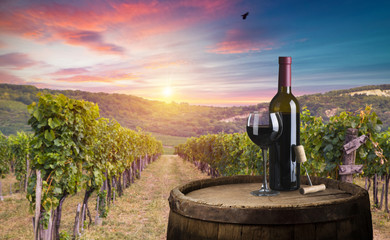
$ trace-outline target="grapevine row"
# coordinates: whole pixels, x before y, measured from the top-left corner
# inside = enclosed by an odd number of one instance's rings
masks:
[[[215,177],[220,175],[227,176],[242,174],[248,174],[253,175],[258,173],[261,167],[257,160],[260,156],[261,153],[259,147],[252,143],[246,134],[241,133],[227,134],[222,133],[218,134],[213,134],[203,135],[197,138],[193,137],[188,139],[186,143],[176,146],[175,151],[180,157],[195,164],[201,171],[206,171],[211,175]]]
[[[330,177],[334,179],[338,179],[339,166],[342,165],[343,147],[345,140],[345,133],[348,128],[355,128],[359,130],[359,135],[365,134],[369,140],[356,151],[356,164],[363,164],[363,174],[367,179],[374,178],[374,181],[381,175],[385,179],[386,191],[386,197],[390,174],[390,128],[386,131],[380,131],[381,122],[373,110],[368,106],[354,113],[348,112],[342,112],[338,115],[331,117],[328,122],[324,122],[321,117],[316,117],[311,115],[309,110],[304,108],[301,114],[301,144],[304,145],[308,161],[305,165],[310,175],[325,177]],[[202,169],[207,169],[210,173],[216,172],[219,174],[210,174],[228,176],[239,174],[255,174],[261,172],[260,155],[260,148],[256,146],[251,142],[246,133],[222,134],[214,134],[204,135],[197,138],[189,138],[186,143],[179,145],[175,148],[175,152],[183,158],[194,163]],[[374,182],[374,203],[378,206],[377,191],[375,188],[378,185]],[[301,174],[304,174],[304,169],[301,167]],[[388,210],[386,203],[386,212]]]
[[[28,106],[28,110],[31,115],[29,122],[34,132],[33,136],[23,133],[8,138],[0,137],[0,144],[9,146],[1,151],[0,161],[5,161],[1,163],[0,175],[6,173],[12,165],[18,180],[26,182],[28,175],[27,198],[30,202],[30,207],[36,211],[34,231],[35,237],[44,236],[48,239],[60,239],[59,230],[61,219],[62,204],[67,197],[84,190],[83,212],[89,213],[88,200],[92,193],[97,192],[99,197],[99,214],[98,219],[107,215],[108,206],[117,193],[121,197],[124,188],[128,187],[141,173],[145,166],[159,157],[162,152],[162,143],[140,129],[136,131],[125,128],[115,121],[99,117],[99,109],[97,105],[81,100],[70,99],[62,95],[39,95],[39,101]],[[3,156],[10,156],[8,163]]]

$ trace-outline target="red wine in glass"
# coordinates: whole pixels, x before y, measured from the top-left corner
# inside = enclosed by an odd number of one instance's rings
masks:
[[[247,133],[252,142],[261,147],[262,148],[266,148],[271,145],[275,138],[278,134],[278,131],[275,131],[272,127],[264,125],[258,125],[257,135],[253,135],[255,131],[253,126],[247,126]]]
[[[270,114],[268,111],[264,111],[260,112],[256,111],[249,114],[246,129],[248,135],[252,142],[259,146],[262,150],[264,166],[263,171],[264,180],[263,181],[263,185],[260,190],[252,191],[251,194],[257,196],[273,196],[279,194],[279,192],[274,190],[269,189],[267,182],[266,176],[267,154],[268,147],[275,141],[279,138],[282,132],[282,121],[281,116],[278,112]]]

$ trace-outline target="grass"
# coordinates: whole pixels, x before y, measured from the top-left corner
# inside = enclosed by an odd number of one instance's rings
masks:
[[[174,154],[174,147],[182,143],[185,143],[187,139],[187,137],[174,136],[159,134],[161,133],[152,133],[153,136],[158,140],[162,141],[165,155],[170,155]]]
[[[372,218],[374,233],[374,239],[377,240],[390,240],[390,214],[384,212],[384,206],[380,209],[376,208],[373,204],[373,200],[372,185],[369,192],[370,198],[371,208]],[[365,184],[365,179],[363,178],[354,178],[354,183],[364,188]],[[382,192],[382,184],[378,184],[379,189],[378,194],[379,200],[380,202],[380,195]],[[390,195],[389,197],[388,195],[389,199],[390,201]]]
[[[29,205],[24,193],[15,193],[15,186],[19,187],[16,178],[12,175],[8,174],[4,179],[0,179],[2,183],[2,194],[4,198],[4,202],[0,202],[0,239],[33,239],[32,222],[32,214],[29,214]],[[13,194],[10,194],[10,185],[12,189]],[[29,229],[25,226],[31,226],[31,229]]]
[[[17,131],[31,132],[31,127],[27,124],[28,118],[29,120],[29,115],[27,111],[27,106],[21,102],[9,100],[0,100],[0,130],[3,134],[8,135],[14,133],[15,135]],[[12,121],[9,120],[12,119]]]
[[[201,173],[191,164],[182,160],[176,156],[168,155],[164,155],[158,160],[148,166],[141,174],[141,178],[124,191],[124,195],[116,201],[111,207],[107,218],[104,219],[102,226],[96,226],[92,225],[89,229],[84,231],[81,239],[132,239],[136,240],[151,239],[165,239],[168,220],[169,207],[168,200],[170,190],[179,185],[196,179],[207,178],[207,175]],[[16,193],[12,195],[4,195],[5,200],[0,203],[0,239],[33,239],[32,222],[32,214],[28,213],[29,205],[23,194]],[[63,209],[63,213],[60,231],[65,231],[72,235],[77,203],[82,202],[83,193],[65,199]],[[93,195],[89,202],[89,207],[91,212],[93,218],[96,213],[94,206],[96,202],[96,195]],[[2,180],[3,185],[7,185],[9,181],[15,181],[14,177],[10,176]]]
[[[176,156],[168,155],[164,155],[158,160],[148,166],[141,174],[141,178],[125,190],[124,195],[116,200],[114,205],[111,206],[108,217],[104,219],[102,226],[97,226],[91,225],[90,229],[85,230],[81,238],[86,240],[95,239],[132,239],[136,240],[147,239],[165,239],[169,213],[168,198],[170,190],[176,186],[186,182],[207,177],[206,175],[201,173],[191,164],[182,160]],[[0,239],[33,239],[32,224],[32,214],[29,213],[29,204],[25,197],[25,193],[17,193],[9,194],[9,184],[17,186],[14,176],[8,175],[5,179],[1,179],[3,186],[3,191],[4,201],[0,203]],[[377,209],[372,206],[372,216],[375,240],[390,240],[390,223],[389,214]],[[61,230],[72,234],[76,208],[77,204],[82,201],[83,193],[65,199],[61,226]],[[89,201],[89,205],[93,218],[96,213],[94,207],[96,200],[96,195],[93,195]],[[355,178],[355,183],[364,187],[364,179],[359,178]]]
[[[162,141],[164,145],[171,146],[175,146],[179,144],[184,143],[187,139],[187,137],[174,136],[159,134],[161,133],[152,133],[153,136],[157,138],[155,139]]]
[[[110,210],[109,215],[104,221],[102,227],[94,227],[85,233],[82,239],[165,239],[168,219],[169,208],[167,200],[169,196],[170,190],[176,186],[195,179],[206,178],[207,176],[201,173],[193,166],[189,162],[184,162],[176,156],[172,156],[166,155],[153,164],[149,165],[145,171],[141,173],[141,179],[126,190],[124,196],[119,200],[115,204]]]

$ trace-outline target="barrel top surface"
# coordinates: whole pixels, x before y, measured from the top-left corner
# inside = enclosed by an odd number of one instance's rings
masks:
[[[238,184],[230,184],[207,187],[190,192],[184,195],[186,196],[195,202],[209,205],[231,207],[251,207],[255,208],[284,207],[294,207],[313,206],[325,204],[330,204],[353,196],[352,194],[342,190],[329,188],[324,191],[305,195],[300,194],[298,190],[294,191],[281,191],[279,195],[273,196],[254,196],[249,192],[260,189],[262,183],[240,183]],[[308,187],[308,185],[302,185],[302,187]]]
[[[276,223],[295,224],[313,222],[322,222],[331,219],[335,220],[353,216],[363,211],[370,211],[368,192],[362,188],[353,184],[336,181],[331,179],[312,177],[313,185],[324,184],[327,186],[325,191],[304,195],[300,194],[298,190],[294,191],[281,191],[279,195],[267,197],[254,196],[249,192],[260,189],[262,180],[262,176],[233,176],[199,180],[185,184],[173,189],[170,194],[169,203],[171,210],[186,217],[209,221],[233,223],[256,224],[260,223],[269,224]],[[307,177],[301,176],[301,188],[308,185]]]

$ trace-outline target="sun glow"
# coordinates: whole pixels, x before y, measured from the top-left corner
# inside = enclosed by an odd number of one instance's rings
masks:
[[[163,89],[163,93],[164,97],[168,98],[172,96],[173,92],[172,88],[169,86],[168,86]]]

